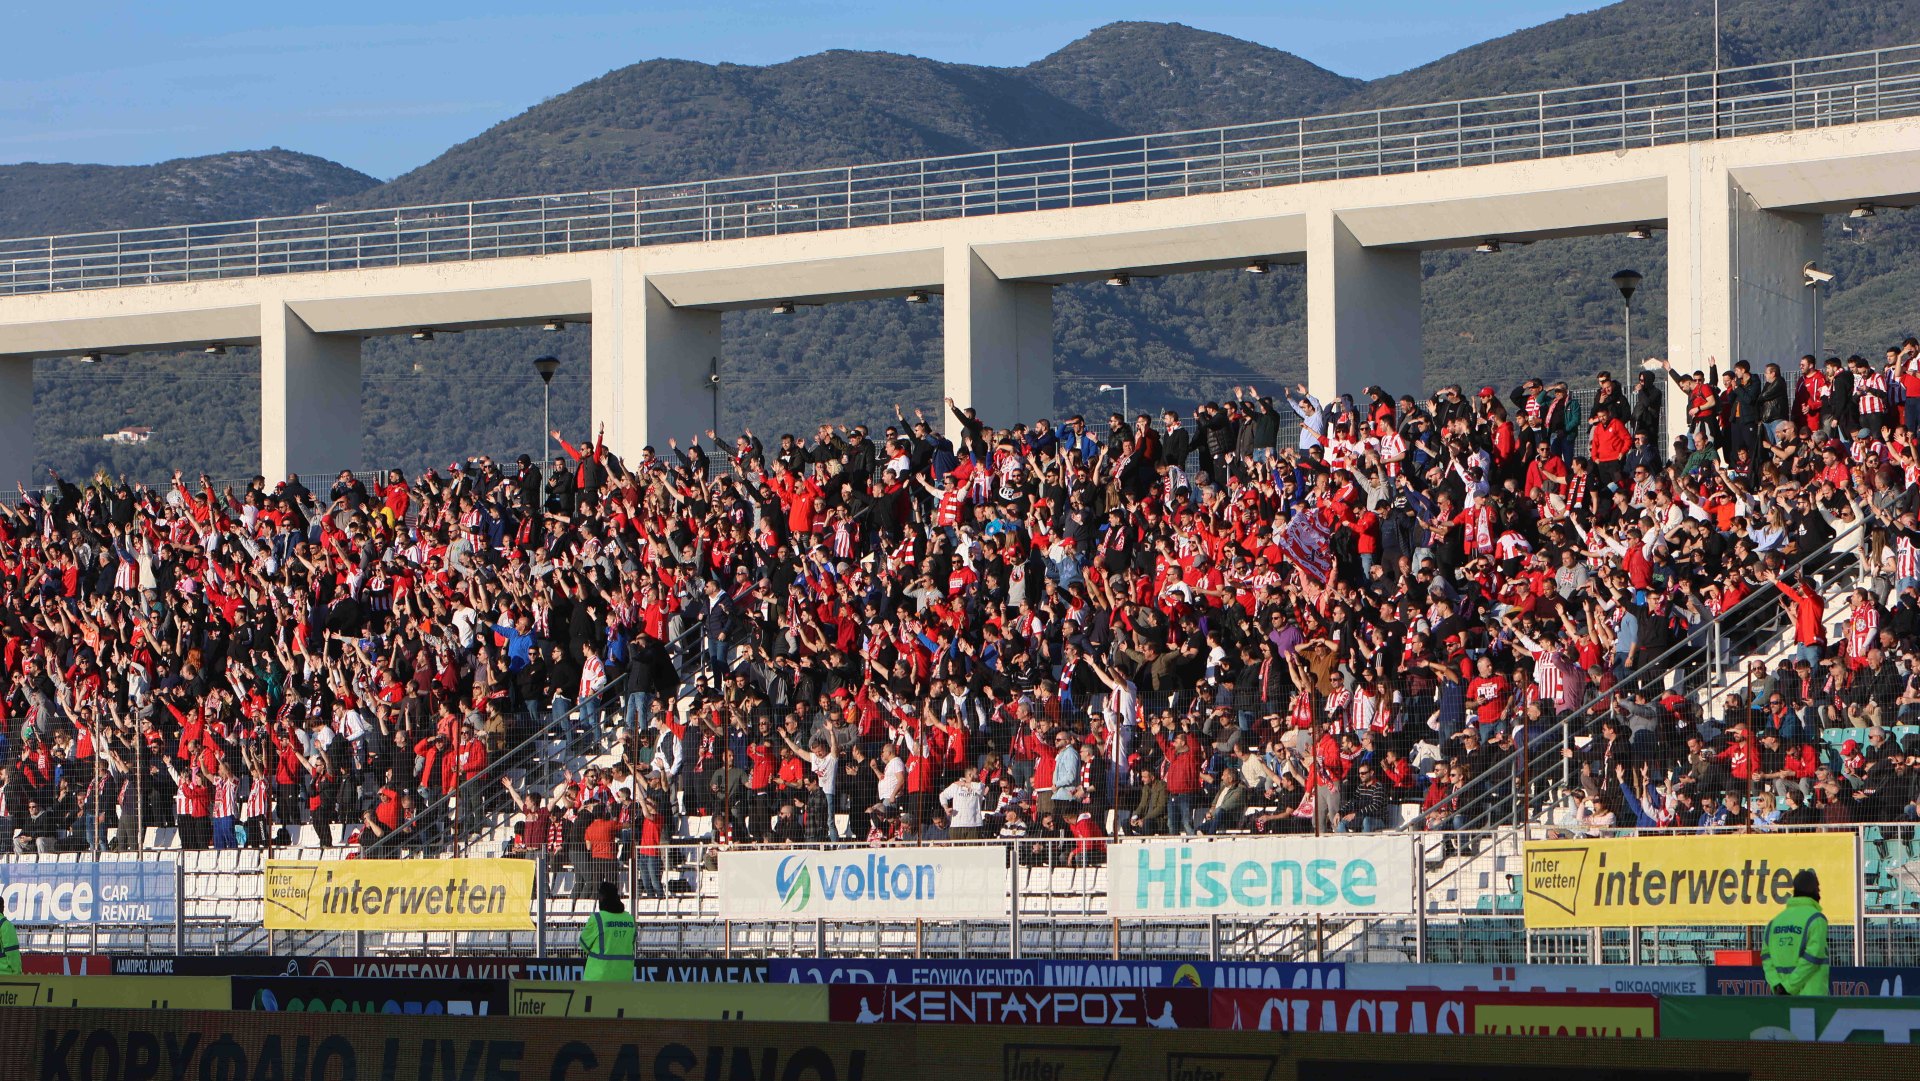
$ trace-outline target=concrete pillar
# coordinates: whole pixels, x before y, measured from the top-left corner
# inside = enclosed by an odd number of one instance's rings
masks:
[[[36,444],[34,427],[33,380],[33,359],[24,357],[0,356],[0,490],[13,494],[15,483],[34,491],[37,479],[35,475]]]
[[[1420,252],[1363,247],[1334,211],[1322,210],[1308,214],[1307,225],[1308,346],[1308,386],[1312,394],[1326,402],[1341,393],[1351,393],[1361,402],[1364,387],[1379,384],[1391,395],[1422,392],[1423,378]]]
[[[1821,253],[1822,223],[1819,215],[1762,210],[1714,155],[1710,143],[1694,147],[1688,171],[1670,178],[1668,247],[1670,283],[1668,356],[1677,371],[1688,372],[1717,364],[1724,373],[1735,360],[1747,359],[1758,373],[1768,362],[1778,363],[1789,380],[1797,370],[1797,357],[1814,351],[1816,298],[1804,283],[1803,266]],[[1684,401],[1676,386],[1668,396],[1669,440],[1684,426]]]
[[[591,416],[596,430],[604,422],[608,447],[625,459],[637,459],[644,445],[656,445],[664,458],[669,436],[684,444],[716,423],[717,399],[711,377],[717,372],[721,353],[721,312],[674,307],[641,273],[634,253],[613,253],[609,272],[595,279],[593,302]],[[718,394],[726,393],[723,374]]]
[[[270,484],[292,473],[333,473],[344,468],[359,469],[363,462],[362,378],[361,339],[356,335],[314,333],[285,301],[264,302],[261,321],[261,471]]]
[[[960,407],[972,406],[988,428],[1006,428],[1043,417],[1054,419],[1054,382],[1052,286],[1048,283],[1002,282],[968,245],[956,244],[946,250],[944,280],[944,392]],[[947,434],[957,440],[960,428],[950,412],[946,414]]]

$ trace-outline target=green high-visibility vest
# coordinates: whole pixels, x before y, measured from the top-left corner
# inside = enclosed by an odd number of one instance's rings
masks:
[[[9,918],[0,917],[0,975],[20,975],[23,970],[23,962],[15,926]]]
[[[1828,954],[1828,922],[1815,898],[1794,896],[1766,928],[1764,974],[1769,986],[1793,995],[1825,996],[1829,993],[1830,965]]]
[[[635,959],[636,927],[632,914],[597,911],[581,930],[579,941],[585,957],[584,979],[590,981],[632,981],[636,978]]]

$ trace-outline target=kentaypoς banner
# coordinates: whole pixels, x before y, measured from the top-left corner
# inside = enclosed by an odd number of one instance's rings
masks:
[[[443,860],[343,860],[314,862],[268,861],[264,875],[264,925],[270,929],[410,931],[531,930],[535,864],[529,861],[501,859],[447,859]]]
[[[7,915],[17,924],[172,924],[176,918],[177,894],[176,863],[169,858],[156,858],[148,860],[92,859],[76,863],[20,860],[0,865],[0,897],[4,898]]]
[[[1852,834],[1800,834],[1764,833],[1528,842],[1525,847],[1524,916],[1529,928],[1556,928],[1697,925],[1765,925],[1792,898],[1792,879],[1801,869],[1815,870],[1822,884],[1822,909],[1832,924],[1852,924],[1857,910],[1860,877]]]
[[[786,851],[725,851],[719,855],[719,910],[728,919],[895,918],[998,918],[1008,914],[1008,852],[1004,847],[962,845],[937,847],[858,848]]]
[[[1115,843],[1109,850],[1109,912],[1116,916],[1253,915],[1350,915],[1411,913],[1414,909],[1414,839],[1405,835],[1346,835],[1329,837],[1244,837]]]

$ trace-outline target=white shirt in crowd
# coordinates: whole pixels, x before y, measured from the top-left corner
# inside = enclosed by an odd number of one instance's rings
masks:
[[[950,827],[967,828],[980,828],[983,823],[984,786],[978,782],[962,779],[951,784],[939,794],[940,804],[948,811]]]

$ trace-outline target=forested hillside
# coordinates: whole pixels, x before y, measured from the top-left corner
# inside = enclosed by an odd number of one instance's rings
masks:
[[[1113,23],[1025,67],[993,69],[883,53],[830,52],[765,67],[652,60],[606,74],[504,121],[385,185],[320,160],[270,151],[120,171],[88,166],[0,167],[0,230],[14,234],[306,210],[315,202],[372,207],[736,175],[1216,125],[1703,69],[1712,58],[1708,0],[1628,0],[1481,44],[1400,75],[1362,83],[1278,49],[1173,24]],[[1128,382],[1136,408],[1296,381],[1304,375],[1304,276],[1296,267],[1263,278],[1230,272],[1057,289],[1055,328],[1062,411],[1114,408],[1118,397],[1094,392],[1101,382]],[[1664,342],[1664,244],[1609,237],[1551,242],[1486,256],[1451,251],[1426,258],[1426,382],[1505,382],[1541,370],[1579,378],[1620,361],[1619,300],[1607,277],[1624,265],[1646,274],[1634,321],[1641,354]],[[882,301],[726,316],[721,401],[723,425],[750,424],[756,431],[809,430],[816,419],[890,418],[892,402],[931,407],[939,401],[940,304]],[[470,451],[538,450],[541,396],[528,359],[552,351],[565,363],[554,385],[555,421],[576,432],[585,425],[588,332],[579,326],[558,335],[526,330],[370,341],[366,350],[367,464],[422,468]],[[118,359],[97,365],[42,361],[37,388],[42,456],[70,468],[96,464],[148,476],[175,462],[235,475],[251,470],[258,421],[257,360],[235,355]],[[1864,350],[1918,327],[1920,228],[1892,211],[1868,222],[1830,222],[1827,260],[1840,276],[1826,314],[1830,347]],[[1732,64],[1920,41],[1920,0],[1723,0],[1723,53]],[[156,427],[155,442],[127,448],[102,444],[99,434],[130,423]],[[226,159],[261,160],[282,172],[228,168]]]

